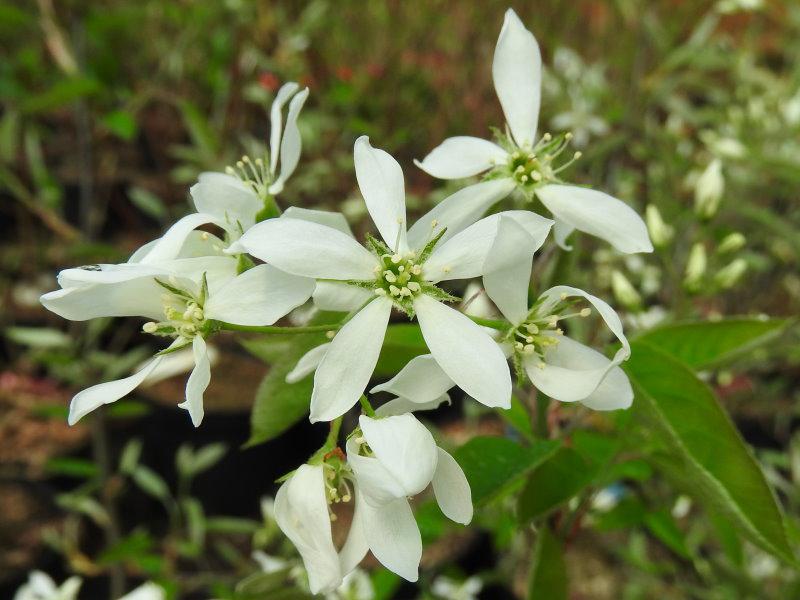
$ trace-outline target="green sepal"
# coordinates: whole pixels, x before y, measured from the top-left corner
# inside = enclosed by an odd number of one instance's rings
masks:
[[[198,300],[198,304],[202,309],[209,294],[207,276],[207,272],[203,272],[201,280],[200,292]]]
[[[447,302],[457,302],[461,301],[461,298],[453,295],[430,283],[426,282],[421,285],[421,292],[432,297],[437,300]]]
[[[381,240],[377,238],[369,233],[366,233],[366,243],[369,248],[381,259],[383,255],[387,254],[391,255],[395,253]]]
[[[158,278],[154,278],[155,282],[163,288],[172,293],[182,298],[193,301],[195,299],[187,292],[179,288],[173,286],[163,281]]]
[[[155,355],[156,357],[163,356],[176,352],[185,348],[191,345],[192,343],[190,340],[185,343],[174,347],[169,347],[156,353]]]
[[[239,254],[237,261],[237,274],[241,274],[250,269],[255,267],[255,263],[248,255],[244,254]]]
[[[276,218],[280,216],[281,212],[276,203],[274,196],[267,193],[263,199],[264,207],[255,215],[255,222],[258,223],[272,218]]]
[[[418,264],[423,264],[429,257],[436,245],[447,231],[447,227],[443,227],[425,246],[422,251],[418,260]]]

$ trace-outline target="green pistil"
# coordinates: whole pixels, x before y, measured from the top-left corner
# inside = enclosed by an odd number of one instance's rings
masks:
[[[416,256],[413,252],[405,255],[396,254],[384,254],[380,256],[381,265],[375,267],[376,277],[376,283],[375,294],[384,295],[394,300],[412,299],[422,292],[422,288],[425,283],[421,276],[423,267],[415,262]]]

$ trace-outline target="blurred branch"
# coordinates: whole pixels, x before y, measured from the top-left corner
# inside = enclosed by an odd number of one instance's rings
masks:
[[[45,43],[52,57],[61,70],[70,75],[76,74],[78,70],[77,64],[64,36],[63,33],[56,20],[55,11],[51,0],[38,0],[38,4],[41,15],[40,21],[44,34]]]

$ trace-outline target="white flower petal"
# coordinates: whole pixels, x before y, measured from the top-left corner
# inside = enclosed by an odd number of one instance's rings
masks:
[[[413,496],[424,490],[432,480],[437,462],[437,446],[430,432],[410,412],[402,415],[374,419],[364,415],[359,416],[359,422],[363,435],[373,452],[375,457],[391,474],[400,484],[404,492],[403,496]]]
[[[480,138],[467,136],[457,136],[446,139],[426,156],[422,161],[414,161],[418,167],[434,177],[442,179],[455,179],[469,177],[489,169],[498,163],[505,163],[507,159],[507,152],[499,146],[491,142]]]
[[[196,231],[196,228],[202,225],[212,223],[221,225],[222,221],[211,215],[203,213],[194,213],[181,218],[166,231],[162,237],[146,244],[139,249],[129,258],[128,263],[154,264],[161,261],[194,256],[203,256],[220,253],[223,244],[219,238],[207,233]],[[215,249],[215,245],[219,245],[219,250]]]
[[[371,147],[368,136],[361,136],[355,141],[354,152],[355,169],[358,184],[372,219],[387,245],[395,251],[404,251],[406,247],[406,211],[403,173],[401,167],[393,157],[385,151]]]
[[[303,208],[292,206],[284,211],[280,218],[287,218],[303,220],[313,222],[333,228],[353,237],[350,227],[344,215],[339,212]]]
[[[380,508],[374,507],[365,502],[360,516],[363,530],[369,546],[376,559],[388,569],[409,581],[417,581],[419,564],[422,554],[421,537],[408,501],[404,498],[400,498]]]
[[[299,85],[294,82],[287,82],[279,89],[271,106],[270,113],[271,126],[270,135],[270,173],[274,176],[276,172],[280,152],[282,128],[282,110],[284,105],[289,99],[298,89]]]
[[[498,221],[497,235],[484,263],[483,272],[483,281],[486,292],[504,316],[513,324],[520,324],[528,314],[528,294],[534,250],[534,240],[516,221],[506,216]]]
[[[361,514],[363,507],[363,502],[358,502],[358,492],[356,488],[353,499],[354,505],[354,512],[348,536],[339,553],[340,567],[341,574],[345,576],[355,569],[357,565],[361,562],[369,549],[368,543],[363,530],[363,520]]]
[[[369,280],[375,277],[374,269],[378,264],[377,258],[349,236],[336,229],[304,220],[280,218],[263,221],[247,231],[239,241],[239,245],[252,255],[289,273],[300,276],[327,279],[348,280],[346,279]]]
[[[301,151],[301,138],[297,123],[299,113],[309,94],[309,90],[306,88],[294,96],[290,102],[283,138],[280,145],[280,175],[268,189],[269,193],[273,195],[279,194],[283,189],[286,181],[293,173],[298,163]]]
[[[495,341],[480,327],[463,314],[427,296],[420,296],[414,300],[414,306],[423,336],[429,348],[444,372],[460,387],[468,394],[480,402],[491,407],[510,408],[511,382],[509,369],[502,351]]]
[[[620,367],[616,366],[609,370],[605,377],[595,391],[581,401],[581,403],[591,409],[605,411],[623,409],[629,408],[632,404],[634,396],[630,382],[625,373]],[[605,357],[598,352],[601,356]]]
[[[312,297],[315,305],[318,309],[326,311],[347,312],[357,309],[362,306],[371,298],[375,296],[373,292],[367,289],[356,286],[338,282],[326,281],[317,281]]]
[[[315,284],[313,279],[288,274],[271,265],[261,264],[250,269],[232,279],[216,293],[210,296],[204,307],[205,318],[241,325],[270,325],[307,300],[313,291]]]
[[[163,357],[157,356],[139,371],[128,377],[118,380],[106,382],[95,385],[80,392],[74,396],[70,404],[68,423],[73,425],[84,416],[104,404],[112,403],[127,395],[142,383],[158,366]]]
[[[621,252],[627,253],[652,252],[653,248],[644,221],[632,208],[622,201],[602,192],[577,186],[551,184],[538,188],[535,193],[557,219],[574,228],[601,238]]]
[[[204,415],[203,395],[210,382],[210,361],[205,341],[198,335],[193,338],[192,348],[195,362],[195,366],[187,381],[185,393],[187,399],[177,406],[189,412],[193,425],[198,428],[201,423]]]
[[[473,514],[473,509],[470,486],[460,466],[452,456],[441,448],[437,448],[438,452],[438,461],[432,483],[436,500],[445,516],[454,521],[466,525],[471,521]]]
[[[166,600],[167,596],[163,588],[152,582],[146,582],[119,599],[120,600]]]
[[[343,414],[357,402],[370,380],[381,349],[392,307],[392,302],[384,298],[377,298],[359,311],[335,336],[328,351],[316,371],[310,409],[310,422],[329,421]]]
[[[275,497],[275,518],[278,525],[295,546],[300,554],[309,576],[309,583],[312,593],[331,592],[341,584],[342,575],[340,569],[339,557],[333,544],[327,500],[326,501],[323,467],[304,464],[299,467],[291,478],[280,487]]]
[[[495,241],[499,219],[503,216],[513,219],[533,238],[533,247],[536,251],[544,242],[552,225],[552,221],[529,211],[505,211],[484,218],[463,230],[442,244],[438,245],[423,266],[425,278],[433,282],[447,280],[472,278],[482,275],[486,257]]]
[[[324,357],[331,343],[325,343],[311,349],[302,356],[291,371],[286,375],[285,379],[286,383],[293,384],[303,379],[315,371]]]
[[[140,385],[140,387],[146,387],[154,385],[159,382],[192,371],[195,366],[194,352],[191,346],[188,346],[180,350],[163,355],[159,364]],[[207,350],[210,364],[214,366],[217,362],[219,358],[219,352],[212,346],[208,345]],[[137,366],[137,370],[145,367],[148,361]]]
[[[405,498],[406,493],[402,484],[377,458],[359,455],[359,445],[353,436],[346,441],[346,451],[348,463],[355,474],[361,500],[372,506],[383,506],[392,502],[398,498]]]
[[[420,218],[408,231],[408,242],[411,249],[421,250],[429,240],[443,228],[448,229],[438,243],[441,244],[477,220],[493,205],[507,196],[515,187],[514,181],[509,178],[500,178],[481,182],[462,189],[449,196]],[[434,229],[433,225],[434,221],[437,225]]]
[[[382,417],[392,416],[421,411],[435,410],[445,403],[450,404],[450,397],[446,393],[431,401],[421,403],[412,401],[407,398],[401,397],[395,398],[382,405],[375,411],[377,416]]]
[[[210,172],[204,172],[199,175],[198,182],[190,188],[190,193],[198,213],[202,213],[216,217],[220,225],[233,234],[249,228],[255,223],[255,216],[263,207],[263,203],[254,190],[235,176],[224,173]]]
[[[438,399],[455,385],[431,354],[416,356],[408,362],[392,379],[371,389],[369,393],[387,392],[406,399],[414,403],[428,403]]]
[[[573,247],[567,243],[567,239],[575,229],[574,227],[556,218],[553,228],[553,234],[557,245],[567,251],[571,251]]]
[[[536,135],[540,104],[542,71],[540,50],[537,42],[532,33],[528,31],[512,9],[507,9],[504,22],[496,45],[492,68],[494,85],[509,127],[517,144],[531,146]]]

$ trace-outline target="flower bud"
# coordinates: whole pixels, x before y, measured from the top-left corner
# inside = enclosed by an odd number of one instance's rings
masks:
[[[714,276],[715,283],[724,289],[728,289],[734,286],[741,278],[747,270],[747,264],[745,260],[741,258],[737,258],[717,272]]]
[[[612,290],[616,299],[627,308],[634,310],[640,308],[642,301],[641,296],[628,279],[619,270],[614,270],[611,275],[611,280]]]
[[[646,207],[645,219],[650,236],[654,246],[659,247],[664,246],[670,242],[674,235],[674,228],[664,222],[658,208],[651,204]]]
[[[734,232],[726,236],[720,243],[717,249],[718,254],[726,254],[735,252],[742,248],[746,243],[746,239],[744,235],[738,232]]]
[[[705,219],[709,219],[715,215],[719,207],[724,191],[725,184],[722,172],[722,166],[719,159],[714,159],[696,181],[695,188],[695,210],[698,215]]]
[[[698,290],[707,267],[707,257],[705,248],[702,243],[698,242],[692,246],[687,263],[685,273],[684,284],[689,290]]]

